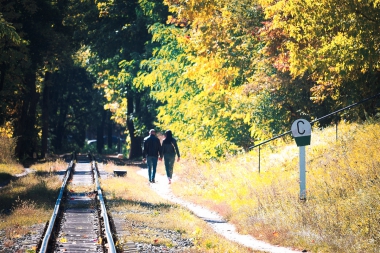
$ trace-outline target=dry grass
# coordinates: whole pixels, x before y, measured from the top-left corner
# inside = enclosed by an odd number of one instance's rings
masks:
[[[51,215],[51,210],[47,210],[43,208],[39,208],[36,203],[31,200],[24,200],[16,199],[9,215],[4,215],[4,214],[0,216],[1,220],[0,229],[5,229],[7,239],[13,239],[22,236],[31,232],[28,226],[35,224],[46,223]]]
[[[171,186],[174,194],[217,211],[237,226],[239,232],[250,234],[259,239],[285,246],[294,246],[314,252],[348,252],[352,253],[367,252],[380,252],[380,195],[379,155],[380,145],[380,124],[339,124],[339,140],[335,141],[335,127],[327,128],[322,131],[313,129],[311,145],[306,147],[307,191],[307,201],[299,201],[298,149],[293,141],[264,145],[261,149],[261,172],[258,173],[258,156],[257,149],[245,155],[230,158],[222,163],[211,162],[206,164],[197,164],[189,159],[175,164],[174,173],[178,180]],[[197,252],[249,252],[248,250],[226,240],[212,231],[204,222],[197,219],[187,210],[163,200],[150,189],[145,179],[134,172],[140,168],[124,167],[129,171],[127,176],[102,180],[102,186],[107,200],[113,211],[126,210],[124,217],[150,227],[160,227],[181,232],[184,237],[195,238]],[[32,175],[12,183],[7,187],[0,189],[1,216],[0,229],[47,221],[50,215],[49,208],[53,206],[60,183],[56,178],[46,174]],[[143,231],[139,230],[126,240],[148,242],[154,235],[144,236]],[[123,167],[107,163],[104,168],[110,172]],[[170,242],[162,238],[157,241],[170,247]],[[49,172],[54,166],[50,165],[40,171]],[[164,172],[160,162],[158,172]],[[18,233],[23,233],[21,228]]]
[[[3,185],[9,182],[14,176],[23,172],[24,170],[23,166],[19,164],[13,162],[9,164],[0,164],[0,185]]]
[[[339,140],[335,141],[335,127],[322,130],[313,130],[311,145],[306,147],[307,175],[306,185],[307,191],[307,202],[299,201],[299,152],[293,140],[289,143],[279,143],[275,146],[267,145],[261,148],[261,173],[258,173],[258,158],[257,149],[246,155],[231,158],[223,163],[196,164],[190,161],[183,161],[175,166],[175,173],[181,178],[181,183],[173,184],[172,189],[176,194],[194,202],[205,205],[221,214],[235,224],[241,233],[249,233],[257,238],[276,244],[305,248],[313,252],[380,252],[380,198],[378,193],[380,189],[380,155],[380,129],[379,124],[348,124],[340,123],[339,128]]]
[[[31,168],[32,169],[38,172],[47,172],[52,173],[65,170],[67,169],[68,165],[65,161],[61,159],[58,159],[54,161],[48,161],[43,163],[37,164],[32,165]]]
[[[52,209],[54,207],[57,191],[61,184],[59,180],[54,176],[48,177],[42,173],[31,174],[16,180],[15,176],[24,172],[24,167],[20,164],[16,163],[11,154],[14,150],[15,140],[2,136],[0,144],[1,151],[0,161],[7,163],[0,164],[0,184],[4,185],[0,190],[0,229],[5,229],[6,236],[11,244],[12,239],[26,234],[30,232],[29,226],[34,224],[47,222],[51,215]],[[62,162],[58,161],[59,162],[38,165],[35,169],[39,172],[44,171],[49,171],[51,167],[55,168]]]
[[[15,148],[16,144],[16,139],[8,137],[7,133],[6,132],[7,127],[5,126],[0,126],[0,151],[1,149],[0,156],[0,185],[7,183],[11,178],[17,174],[22,173],[24,170],[23,166],[17,163],[14,157]]]
[[[20,164],[16,163],[10,163],[8,164],[0,164],[0,173],[8,174],[10,175],[14,175],[22,173],[24,171],[24,167]]]
[[[135,173],[141,168],[135,167],[120,167],[128,170],[128,175],[124,177],[118,177],[101,180],[102,188],[112,212],[122,213],[123,218],[130,221],[125,223],[125,227],[131,231],[130,236],[125,236],[122,241],[130,241],[163,245],[169,247],[173,247],[170,240],[158,236],[146,227],[153,228],[165,229],[179,232],[183,238],[192,238],[195,245],[191,252],[254,252],[229,241],[215,233],[204,221],[199,219],[193,215],[187,210],[177,205],[171,203],[163,199],[150,188],[146,179]]]
[[[47,174],[42,175],[35,173],[37,174],[30,174],[26,176],[10,182],[8,185],[0,189],[0,201],[1,205],[0,216],[0,229],[6,229],[8,240],[31,232],[28,226],[41,223],[45,223],[50,219],[51,215],[59,189],[62,183],[56,176],[50,176]]]
[[[0,165],[0,183],[7,184],[6,186],[0,189],[0,214],[2,214],[0,228],[4,225],[21,224],[21,226],[33,224],[33,221],[37,221],[38,224],[40,219],[36,217],[47,217],[44,209],[54,206],[54,199],[57,195],[56,191],[62,184],[61,180],[57,180],[57,177],[47,172],[52,172],[60,170],[66,166],[62,161],[45,163],[30,167],[36,171],[24,177],[17,179],[13,176],[24,172],[23,166],[19,164],[14,164]],[[18,214],[19,211],[24,211],[27,210],[29,214],[24,217]],[[26,209],[24,203],[35,203],[32,208]],[[19,204],[23,202],[23,206]]]
[[[1,149],[0,156],[0,163],[9,164],[15,163],[15,156],[14,158],[16,144],[16,140],[17,139],[8,137],[2,130],[4,130],[4,129],[1,125],[0,128],[0,151]]]

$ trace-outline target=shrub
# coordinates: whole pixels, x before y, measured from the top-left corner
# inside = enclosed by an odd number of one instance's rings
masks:
[[[0,151],[1,149],[0,156],[0,163],[13,163],[15,159],[14,153],[15,155],[16,139],[14,138],[12,138],[5,136],[0,135]]]

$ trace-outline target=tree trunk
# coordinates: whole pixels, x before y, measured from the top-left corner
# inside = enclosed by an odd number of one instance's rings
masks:
[[[128,96],[127,99],[128,108],[127,109],[127,126],[129,134],[130,140],[130,142],[129,159],[133,159],[138,158],[142,156],[142,147],[141,145],[142,141],[142,137],[139,137],[135,135],[135,129],[133,121],[130,116],[136,111],[139,111],[140,107],[139,108],[140,102],[140,97],[138,93],[135,93]],[[136,103],[134,103],[134,98],[136,99]]]
[[[35,127],[36,119],[36,111],[39,95],[36,90],[36,73],[27,73],[25,80],[25,84],[26,88],[25,90],[21,114],[19,119],[16,133],[17,139],[16,150],[16,154],[19,159],[22,159],[26,156],[32,157],[37,148],[37,135]]]
[[[107,114],[108,114],[107,121],[108,122],[107,127],[107,144],[109,149],[111,150],[112,148],[112,133],[113,123],[111,119],[111,113],[109,110]]]
[[[6,68],[5,64],[2,64],[0,68],[0,91],[2,91],[4,87],[6,72]]]
[[[70,101],[70,96],[68,93],[66,100],[64,101],[61,96],[63,96],[63,94],[67,94],[67,87],[65,84],[58,98],[60,102],[58,106],[56,114],[58,115],[57,122],[56,120],[55,133],[54,146],[57,152],[61,152],[62,151],[63,143],[63,138],[65,134],[65,124],[67,119],[67,115],[69,110],[69,106],[66,102],[66,101]]]
[[[62,150],[62,146],[63,138],[65,130],[65,125],[64,125],[66,120],[67,110],[65,110],[62,108],[60,108],[60,113],[56,128],[55,137],[55,145],[54,145],[57,151],[61,152]]]
[[[48,139],[49,133],[48,135],[49,127],[49,93],[51,82],[51,73],[46,71],[45,76],[45,80],[43,92],[42,105],[42,128],[41,153],[41,157],[44,158],[48,152]]]
[[[101,124],[98,125],[97,130],[97,150],[99,154],[102,154],[102,152],[104,148],[104,137],[103,139],[104,134],[105,124],[107,115],[107,111],[103,110],[102,117],[102,119]]]

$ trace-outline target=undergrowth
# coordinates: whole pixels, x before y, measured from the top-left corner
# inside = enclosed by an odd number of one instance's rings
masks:
[[[128,230],[130,234],[118,239],[126,242],[130,241],[155,245],[163,245],[170,248],[175,247],[168,238],[163,237],[154,233],[155,229],[181,232],[181,238],[191,238],[195,245],[192,249],[187,250],[186,252],[200,252],[205,253],[210,252],[237,252],[241,253],[256,252],[229,241],[217,234],[202,220],[196,217],[187,210],[177,205],[171,203],[163,199],[150,188],[146,179],[135,173],[141,168],[135,167],[125,167],[129,173],[124,177],[115,177],[101,180],[102,189],[107,201],[109,212],[113,212],[122,217],[125,222],[125,226]],[[108,163],[103,169],[107,171],[111,171],[115,165]]]
[[[4,127],[0,127],[0,182],[0,186],[9,182],[12,178],[15,175],[23,172],[24,170],[23,166],[17,163],[15,158],[14,155],[16,143],[16,139],[12,138],[11,138],[4,133],[4,132],[6,128]]]
[[[172,189],[176,194],[208,207],[218,212],[237,226],[239,232],[253,235],[257,238],[276,244],[305,248],[312,252],[380,252],[380,197],[378,193],[380,189],[380,155],[380,128],[378,123],[358,124],[347,124],[342,121],[339,125],[339,135],[336,141],[335,127],[323,129],[313,129],[310,146],[306,146],[306,165],[307,175],[306,180],[307,200],[302,202],[299,198],[299,150],[294,141],[288,142],[280,141],[262,146],[260,152],[260,173],[258,151],[254,150],[247,154],[230,158],[222,163],[212,162],[205,164],[198,164],[190,160],[184,161],[175,165],[175,172],[181,180],[180,184],[173,184]]]
[[[21,165],[16,163],[12,163],[10,164],[0,164],[0,185],[3,185],[9,182],[14,176],[23,172],[24,171],[24,167]]]
[[[37,163],[32,165],[31,168],[32,169],[37,172],[44,173],[42,172],[47,172],[52,173],[66,170],[68,166],[67,162],[66,162],[62,159],[57,159],[53,161],[49,161],[42,163]]]
[[[15,160],[14,154],[15,152],[16,143],[16,139],[14,138],[12,138],[6,135],[2,132],[2,127],[0,127],[0,151],[1,149],[0,156],[0,163],[5,164],[13,164]]]
[[[46,223],[50,217],[62,182],[55,176],[41,176],[37,174],[30,174],[16,180],[11,180],[9,184],[0,189],[0,230],[5,230],[7,238],[10,240],[22,236],[31,232],[29,226],[35,224]]]

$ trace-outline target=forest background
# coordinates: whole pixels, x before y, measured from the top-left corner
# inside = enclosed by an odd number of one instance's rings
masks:
[[[379,239],[378,154],[378,99],[373,99],[319,122],[315,126],[325,130],[312,140],[309,176],[313,178],[308,186],[312,194],[305,205],[297,199],[297,174],[294,169],[297,162],[292,147],[271,145],[261,152],[277,151],[277,155],[263,156],[262,166],[271,173],[256,173],[257,148],[247,156],[234,156],[249,151],[255,144],[288,131],[295,120],[301,118],[313,121],[342,108],[380,93],[379,76],[380,1],[296,0],[219,1],[175,0],[103,1],[49,0],[0,0],[0,163],[8,163],[12,153],[19,163],[35,155],[42,159],[47,154],[91,149],[85,140],[96,139],[95,153],[113,152],[113,137],[117,137],[120,151],[120,137],[126,138],[125,151],[130,159],[142,158],[141,141],[151,127],[161,132],[171,129],[179,142],[181,152],[189,167],[177,166],[176,170],[186,188],[173,185],[173,190],[180,195],[208,204],[238,226],[240,230],[271,242],[292,245],[305,244],[316,252],[378,252]],[[339,141],[330,141],[334,128],[326,127],[337,122],[345,134]],[[306,242],[293,242],[289,234]],[[230,158],[232,163],[216,163]]]
[[[180,141],[182,152],[199,160],[222,159],[227,156],[247,151],[256,143],[289,130],[292,122],[299,118],[313,120],[348,105],[379,93],[379,30],[380,10],[378,0],[357,1],[353,0],[343,2],[335,0],[319,1],[278,0],[236,1],[154,0],[122,1],[0,0],[0,118],[2,138],[15,138],[15,156],[21,160],[36,154],[41,157],[50,152],[58,153],[82,148],[90,135],[97,139],[97,152],[103,153],[105,139],[112,147],[112,135],[126,135],[128,157],[132,159],[141,157],[141,140],[153,126],[163,131],[170,128]],[[373,100],[349,111],[321,122],[321,127],[343,119],[347,121],[364,121],[378,112],[378,100]]]

